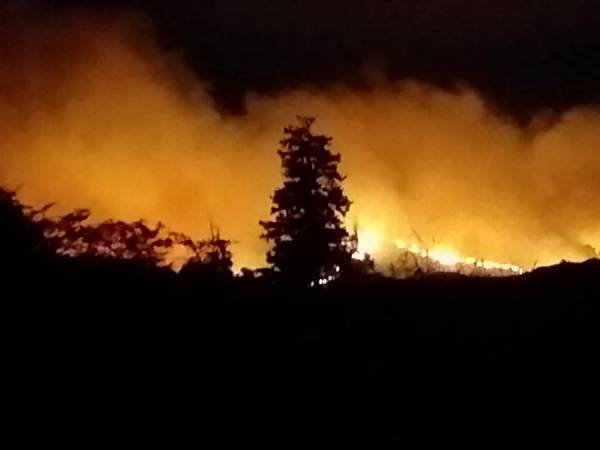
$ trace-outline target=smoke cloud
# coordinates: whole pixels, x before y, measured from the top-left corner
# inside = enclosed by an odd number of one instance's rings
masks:
[[[560,114],[544,111],[526,128],[495,112],[477,92],[465,86],[444,91],[417,81],[393,81],[374,76],[370,89],[357,91],[343,85],[289,90],[270,97],[247,94],[245,115],[222,115],[210,96],[210,85],[192,75],[178,55],[163,53],[153,41],[150,27],[141,18],[72,14],[54,18],[24,18],[3,24],[0,33],[0,183],[10,188],[18,187],[21,201],[38,206],[55,201],[57,213],[77,207],[89,207],[97,219],[107,218],[160,220],[174,228],[198,237],[206,236],[211,221],[232,241],[236,267],[264,265],[265,244],[259,240],[258,220],[268,218],[271,192],[282,182],[276,150],[284,128],[299,114],[316,117],[315,130],[334,137],[333,149],[342,154],[342,172],[347,174],[346,192],[354,202],[348,222],[369,238],[370,248],[382,264],[394,257],[395,239],[424,246],[451,248],[463,255],[527,266],[593,257],[600,244],[600,109],[583,105]]]

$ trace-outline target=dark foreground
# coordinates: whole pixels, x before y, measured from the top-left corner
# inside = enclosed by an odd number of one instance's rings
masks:
[[[370,278],[321,289],[301,291],[272,287],[269,283],[242,279],[225,282],[184,279],[161,272],[149,274],[125,267],[85,267],[65,262],[63,267],[38,274],[35,280],[10,279],[19,290],[3,296],[8,307],[8,371],[23,387],[23,395],[46,399],[47,414],[58,404],[66,403],[77,409],[92,406],[107,408],[111,417],[127,421],[130,408],[152,416],[156,408],[181,413],[175,403],[182,402],[196,411],[208,412],[200,421],[210,428],[224,426],[223,439],[232,438],[233,417],[241,417],[253,434],[261,431],[248,423],[261,416],[264,407],[279,418],[270,424],[269,436],[282,432],[291,442],[315,430],[311,426],[297,432],[298,422],[285,419],[290,409],[300,412],[300,404],[312,411],[309,417],[328,416],[326,402],[349,412],[353,407],[368,415],[383,411],[373,406],[357,408],[358,403],[382,402],[394,410],[410,409],[413,419],[444,406],[452,416],[469,398],[490,406],[509,398],[534,398],[538,408],[566,399],[589,399],[597,385],[600,261],[593,260],[583,264],[564,264],[510,279],[481,279],[442,275],[407,281]],[[398,438],[385,421],[376,420],[376,437]],[[345,437],[363,433],[346,422]],[[513,403],[513,415],[522,408]],[[336,429],[332,422],[326,422],[328,430]]]

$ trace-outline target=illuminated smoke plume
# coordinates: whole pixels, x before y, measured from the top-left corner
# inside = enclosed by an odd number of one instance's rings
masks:
[[[77,14],[55,18],[14,20],[0,30],[0,182],[12,188],[20,186],[20,200],[37,205],[57,201],[57,213],[80,207],[90,208],[98,219],[108,218],[162,220],[172,228],[200,237],[207,235],[211,220],[219,226],[223,235],[237,242],[233,249],[236,267],[264,265],[265,244],[260,241],[258,220],[268,217],[270,195],[281,180],[277,148],[283,127],[294,121],[297,114],[316,116],[315,130],[333,136],[334,150],[342,153],[342,171],[347,174],[346,192],[354,202],[349,225],[356,224],[364,240],[363,251],[371,251],[382,264],[394,258],[398,239],[411,245],[528,267],[567,259],[579,260],[594,256],[600,244],[600,111],[592,107],[577,107],[559,115],[546,112],[525,128],[493,113],[478,93],[466,87],[446,92],[416,81],[376,81],[370,90],[358,92],[342,85],[284,91],[269,98],[248,94],[244,116],[219,115],[204,83],[196,79],[176,56],[162,53],[152,39],[146,24],[139,20]]]

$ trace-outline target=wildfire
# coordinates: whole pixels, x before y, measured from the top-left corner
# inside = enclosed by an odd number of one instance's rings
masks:
[[[267,247],[261,239],[258,220],[267,218],[271,193],[282,181],[276,153],[281,131],[299,113],[317,117],[316,130],[334,138],[332,149],[341,154],[344,190],[352,202],[346,225],[361,224],[357,260],[369,253],[383,268],[406,256],[407,264],[466,270],[519,272],[521,268],[600,257],[600,208],[590,206],[600,203],[598,147],[600,116],[595,108],[578,106],[560,113],[532,117],[531,126],[523,127],[488,109],[488,100],[472,89],[445,90],[417,81],[376,81],[370,89],[358,91],[341,83],[307,89],[290,89],[268,95],[245,95],[244,114],[228,115],[216,107],[207,82],[196,78],[182,60],[165,53],[136,24],[97,17],[79,17],[53,23],[38,23],[0,32],[9,45],[0,46],[0,59],[9,70],[0,72],[0,186],[19,187],[19,200],[38,208],[53,202],[61,215],[80,207],[89,208],[96,223],[106,220],[162,222],[200,240],[209,222],[217,223],[224,236],[236,242],[233,258],[236,269],[264,267]],[[412,226],[424,235],[445,237],[444,248],[409,238]],[[394,247],[395,237],[407,240]],[[483,260],[482,255],[502,262]]]
[[[359,260],[363,260],[367,254],[372,256],[376,252],[380,246],[381,242],[381,235],[373,230],[362,230],[358,232],[359,238],[357,251],[354,253],[353,258]]]
[[[499,276],[506,276],[523,274],[526,270],[515,264],[498,262],[470,256],[466,257],[450,247],[441,247],[425,248],[415,243],[409,243],[400,239],[393,241],[396,251],[396,259],[392,264],[397,276],[403,276],[413,274],[418,270],[422,272],[454,272],[472,275]],[[359,230],[359,240],[358,249],[353,258],[361,260],[366,254],[375,255],[384,245],[382,235],[373,230]]]
[[[403,240],[397,240],[393,243],[405,256],[412,255],[415,261],[415,265],[421,267],[421,265],[432,266],[427,268],[439,271],[451,271],[472,274],[491,275],[496,276],[521,274],[525,272],[524,269],[514,264],[504,263],[471,257],[464,257],[454,250],[444,247],[429,249],[425,249],[415,244],[407,245]]]
[[[429,257],[436,261],[440,262],[441,264],[450,266],[463,262],[460,256],[455,252],[451,250],[447,249],[435,249],[429,252]]]

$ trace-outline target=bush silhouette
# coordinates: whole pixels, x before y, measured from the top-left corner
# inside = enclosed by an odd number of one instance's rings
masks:
[[[44,234],[50,245],[59,255],[75,257],[94,257],[131,260],[147,265],[161,265],[173,245],[173,240],[169,231],[160,223],[153,227],[148,226],[143,220],[130,223],[121,221],[108,220],[97,224],[86,223],[91,215],[89,210],[80,209],[55,219],[43,219]]]
[[[142,220],[131,222],[108,220],[98,223],[89,223],[90,210],[79,209],[68,214],[55,218],[50,218],[45,215],[45,211],[37,213],[38,219],[37,224],[43,230],[46,246],[60,256],[74,258],[80,261],[113,261],[114,266],[119,261],[127,261],[140,267],[153,268],[168,267],[171,254],[179,247],[189,258],[181,271],[184,276],[200,276],[204,279],[232,277],[232,255],[229,249],[231,242],[222,238],[219,232],[211,231],[211,238],[203,240],[195,240],[188,235],[170,230],[162,223],[151,226]]]
[[[41,249],[44,244],[43,230],[40,224],[34,220],[35,210],[22,204],[17,200],[15,192],[0,188],[0,248],[2,252],[1,263],[4,266],[20,267],[27,261],[32,259]]]
[[[232,268],[233,264],[231,251],[229,249],[231,241],[221,238],[219,230],[214,230],[211,226],[211,237],[206,240],[195,241],[187,237],[178,240],[179,243],[185,246],[187,250],[191,252],[192,256],[182,268],[179,275],[187,278],[194,277],[205,279],[221,280],[233,277]]]

